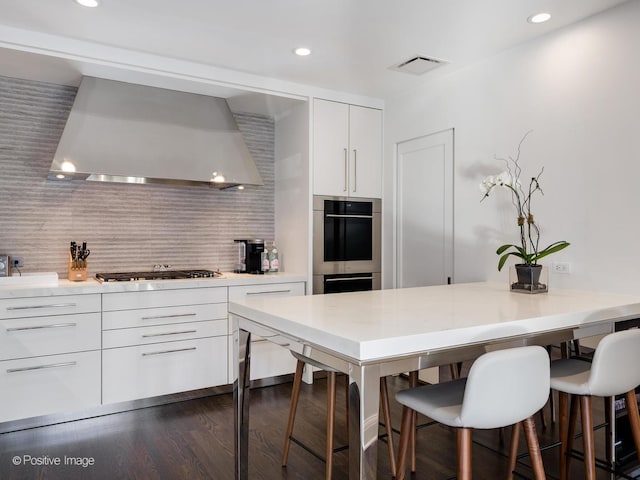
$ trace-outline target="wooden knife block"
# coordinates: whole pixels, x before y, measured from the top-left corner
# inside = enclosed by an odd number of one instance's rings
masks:
[[[87,278],[87,270],[88,270],[86,261],[80,261],[84,265],[81,267],[75,267],[70,254],[69,254],[68,271],[68,280],[73,281],[85,281]]]

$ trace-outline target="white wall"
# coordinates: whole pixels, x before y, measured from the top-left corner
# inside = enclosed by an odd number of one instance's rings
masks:
[[[514,208],[505,196],[494,195],[481,203],[480,181],[486,175],[500,172],[504,166],[493,157],[513,155],[525,131],[532,130],[522,149],[523,178],[534,175],[544,166],[541,182],[545,195],[535,199],[533,211],[542,230],[541,245],[564,239],[572,243],[570,247],[545,259],[543,263],[558,261],[571,262],[571,275],[550,274],[551,286],[640,293],[640,248],[635,244],[640,237],[639,205],[640,154],[640,1],[633,1],[467,68],[424,83],[421,87],[385,101],[384,287],[392,287],[394,182],[394,150],[397,142],[450,128],[455,128],[455,177],[454,181],[455,283],[482,280],[508,281],[507,271],[497,272],[496,247],[504,243],[518,243]]]

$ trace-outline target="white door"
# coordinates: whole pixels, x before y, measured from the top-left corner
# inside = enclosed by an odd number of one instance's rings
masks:
[[[396,257],[396,286],[399,288],[445,284],[453,282],[453,130],[451,129],[397,144],[396,231],[397,259]]]

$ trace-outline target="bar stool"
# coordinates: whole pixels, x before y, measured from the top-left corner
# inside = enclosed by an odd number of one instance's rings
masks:
[[[290,446],[292,440],[299,444],[304,445],[293,437],[293,431],[304,367],[305,363],[327,372],[327,405],[326,428],[325,459],[325,479],[329,480],[332,478],[332,460],[333,454],[342,449],[334,449],[333,443],[335,416],[336,392],[336,378],[338,371],[329,366],[293,351],[292,355],[298,360],[294,377],[288,422],[285,437],[285,442],[283,450],[282,466],[286,468]],[[381,405],[386,432],[392,475],[395,475],[396,464],[394,451],[386,377],[381,377],[380,382]],[[348,377],[347,379],[347,417],[348,413]],[[307,451],[312,451],[303,446]]]
[[[472,476],[472,429],[490,429],[499,428],[523,422],[536,480],[545,480],[545,474],[533,417],[546,403],[549,393],[549,359],[546,349],[536,346],[529,346],[495,351],[483,354],[472,365],[467,378],[444,383],[417,387],[398,392],[395,397],[403,407],[399,453],[396,472],[396,480],[404,480],[408,446],[410,442],[412,412],[416,411],[442,424],[457,428],[458,459],[457,476],[458,480],[470,480]]]
[[[570,467],[570,453],[573,447],[577,406],[580,405],[583,439],[585,471],[585,478],[591,480],[596,478],[591,396],[610,397],[624,394],[636,450],[640,460],[640,417],[634,389],[640,384],[640,329],[631,329],[610,334],[604,337],[598,345],[591,362],[579,359],[564,359],[551,362],[551,388],[559,392],[560,430],[560,475],[562,480],[568,478]],[[572,402],[567,427],[567,417],[568,401],[570,394]]]

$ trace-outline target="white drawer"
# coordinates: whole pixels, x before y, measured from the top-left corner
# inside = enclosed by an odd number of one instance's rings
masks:
[[[202,288],[167,290],[161,290],[138,292],[129,292],[109,293],[103,294],[103,311],[127,310],[129,309],[163,307],[182,305],[190,305],[212,303],[220,303],[227,302],[227,287],[214,287],[212,288]]]
[[[0,300],[0,319],[32,317],[97,312],[101,312],[101,298],[100,294],[90,294],[86,295],[53,296],[9,299]]]
[[[208,320],[226,319],[227,315],[227,303],[217,303],[215,304],[189,305],[170,307],[154,308],[103,312],[103,329],[107,330],[132,327],[136,327]]]
[[[227,376],[227,336],[203,339],[103,350],[103,404],[156,396],[226,384]]]
[[[305,295],[305,282],[294,282],[292,283],[264,284],[260,285],[238,286],[229,287],[229,302],[240,301],[251,298],[262,297]]]
[[[177,324],[161,325],[104,331],[102,335],[102,344],[104,349],[164,342],[227,335],[227,324],[226,320],[211,320],[213,321],[189,322]]]
[[[0,360],[5,360],[37,356],[50,355],[99,349],[101,345],[101,328],[100,313],[85,314],[0,320]]]
[[[83,409],[100,405],[100,351],[87,352],[7,361],[0,361],[0,422],[54,413]]]

